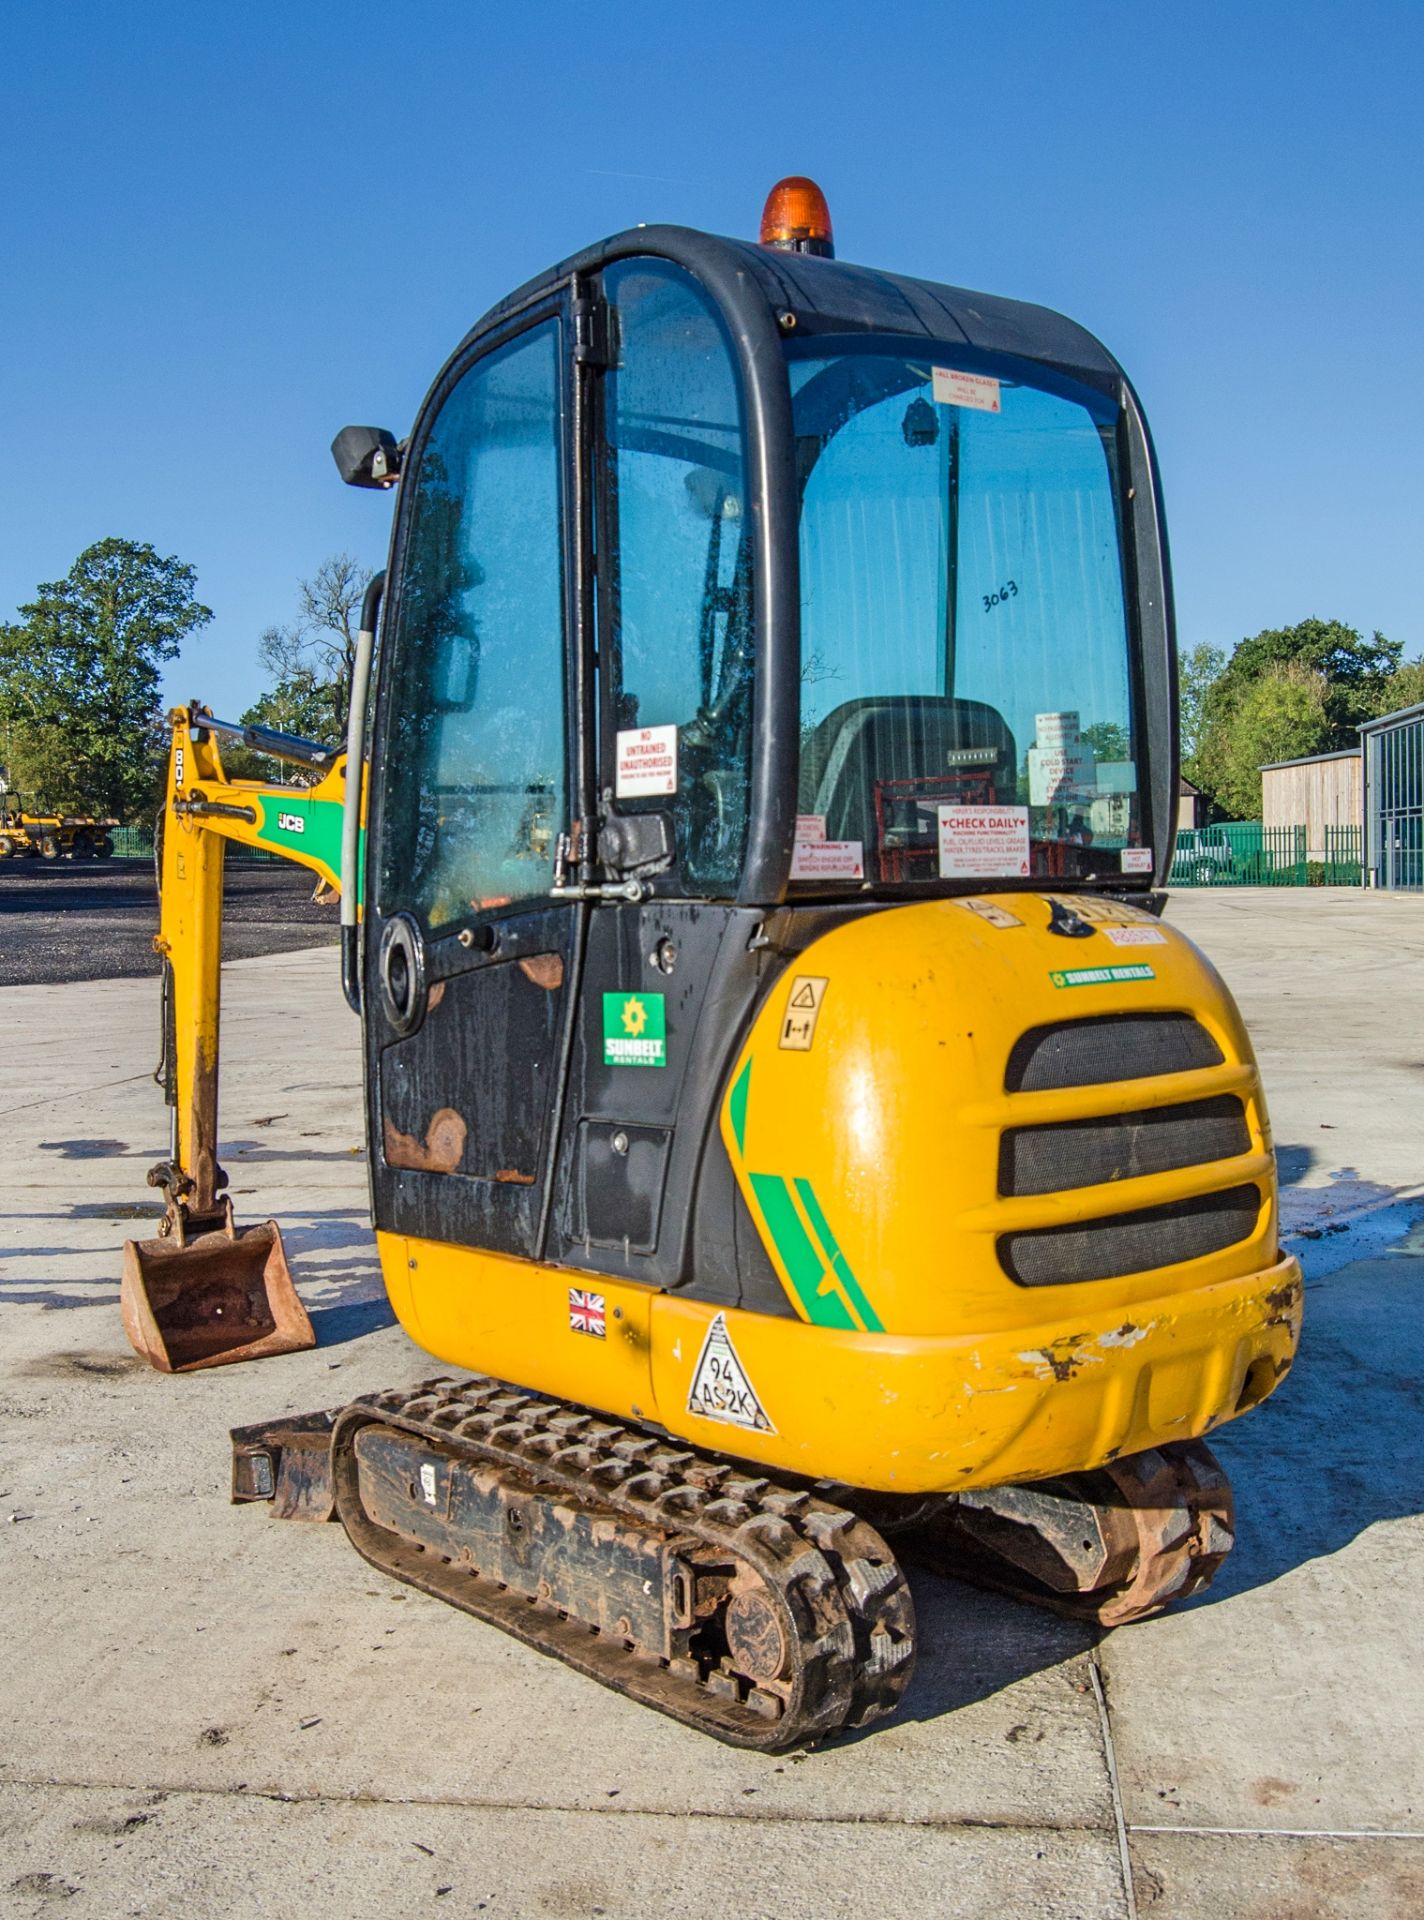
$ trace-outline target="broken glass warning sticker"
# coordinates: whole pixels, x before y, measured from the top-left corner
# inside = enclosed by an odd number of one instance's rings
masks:
[[[945,405],[965,406],[994,413],[1001,412],[1001,388],[999,379],[948,368],[932,367],[932,392],[935,402]]]
[[[705,1418],[755,1431],[772,1433],[776,1431],[765,1412],[732,1343],[723,1313],[718,1311],[709,1327],[694,1371],[687,1406],[689,1412]]]

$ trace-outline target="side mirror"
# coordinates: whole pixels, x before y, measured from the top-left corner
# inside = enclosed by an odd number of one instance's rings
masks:
[[[342,480],[349,485],[366,488],[387,489],[395,484],[402,464],[401,451],[393,435],[385,429],[352,425],[342,429],[332,443],[331,451]]]

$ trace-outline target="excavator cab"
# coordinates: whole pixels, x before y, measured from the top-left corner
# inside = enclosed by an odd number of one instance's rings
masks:
[[[886,1536],[908,1528],[939,1561],[1106,1624],[1140,1616],[1202,1585],[1231,1545],[1231,1492],[1200,1436],[1264,1398],[1289,1368],[1299,1332],[1299,1271],[1279,1250],[1269,1126],[1249,1042],[1219,977],[1159,915],[1176,809],[1175,662],[1165,537],[1151,440],[1127,376],[1092,336],[1048,310],[836,262],[819,191],[795,180],[774,192],[757,246],[673,227],[638,228],[574,256],[497,305],[443,368],[408,437],[348,427],[333,446],[344,479],[397,495],[382,607],[367,609],[352,709],[342,818],[343,980],[363,1019],[373,1224],[392,1306],[418,1345],[478,1379],[369,1397],[301,1429],[235,1434],[234,1496],[340,1520],[371,1561],[721,1739],[775,1748],[891,1710],[913,1661],[913,1609]],[[211,778],[186,795],[190,828],[239,803]]]

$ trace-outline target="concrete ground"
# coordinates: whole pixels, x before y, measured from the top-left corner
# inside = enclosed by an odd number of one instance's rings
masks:
[[[1344,1920],[1424,1912],[1424,1689],[1418,1657],[1424,1499],[1419,1428],[1424,1355],[1424,900],[1317,892],[1184,893],[1168,912],[1214,956],[1253,1026],[1272,1098],[1290,1226],[1311,1275],[1306,1343],[1299,1366],[1273,1401],[1218,1436],[1239,1501],[1240,1543],[1213,1590],[1180,1612],[1103,1638],[1007,1601],[915,1572],[923,1653],[901,1715],[863,1735],[773,1760],[722,1749],[372,1571],[334,1528],[294,1528],[226,1503],[228,1426],[417,1380],[431,1365],[390,1322],[367,1229],[356,1037],[328,951],[240,961],[226,971],[224,1151],[242,1219],[278,1216],[321,1341],[315,1352],[180,1379],[154,1375],[127,1348],[116,1313],[120,1239],[145,1230],[144,1170],[165,1148],[151,980],[0,990],[0,1650],[0,1913],[22,1916],[437,1916],[950,1915],[1022,1920]]]

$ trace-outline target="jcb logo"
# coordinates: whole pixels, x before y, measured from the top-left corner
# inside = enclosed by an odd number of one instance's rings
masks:
[[[304,817],[289,813],[280,813],[278,817],[278,825],[282,830],[295,834],[300,834],[304,833],[306,821]]]

